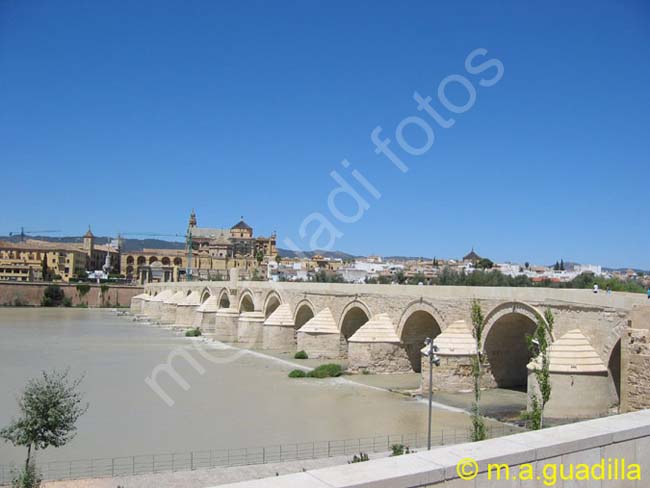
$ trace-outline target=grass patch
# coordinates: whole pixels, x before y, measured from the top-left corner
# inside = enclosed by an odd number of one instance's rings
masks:
[[[340,376],[343,372],[341,365],[332,363],[320,365],[316,368],[308,373],[309,377],[317,378],[336,377]]]
[[[338,364],[330,363],[328,364],[321,365],[314,369],[308,372],[301,370],[296,369],[291,371],[289,374],[289,377],[294,378],[302,378],[306,377],[313,378],[321,378],[336,377],[340,376],[343,372],[343,368]]]
[[[198,337],[202,335],[201,329],[197,327],[186,331],[185,334],[186,337]]]
[[[294,358],[295,359],[308,359],[308,357],[307,353],[303,350],[295,353]]]

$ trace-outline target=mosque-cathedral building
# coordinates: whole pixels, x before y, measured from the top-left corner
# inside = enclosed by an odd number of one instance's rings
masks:
[[[251,227],[242,219],[229,229],[202,227],[198,227],[196,213],[192,211],[189,221],[185,249],[146,249],[121,254],[121,271],[128,280],[136,280],[142,283],[155,282],[184,281],[188,279],[187,273],[190,272],[190,279],[224,279],[229,269],[238,268],[243,271],[242,275],[253,275],[259,267],[261,262],[274,258],[277,254],[275,233],[268,237],[255,237]]]

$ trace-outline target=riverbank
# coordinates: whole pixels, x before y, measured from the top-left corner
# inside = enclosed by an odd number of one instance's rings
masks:
[[[70,299],[71,307],[108,308],[130,307],[131,298],[136,295],[142,293],[143,287],[139,286],[112,284],[82,283],[68,283],[58,282],[54,283],[42,282],[0,282],[0,306],[17,307],[40,307],[45,289],[50,285],[55,285],[61,288],[65,297]]]

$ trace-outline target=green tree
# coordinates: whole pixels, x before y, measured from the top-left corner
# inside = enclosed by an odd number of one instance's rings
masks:
[[[275,259],[275,260],[278,265],[280,264],[282,259],[280,255],[281,254],[276,254]]]
[[[486,258],[481,258],[478,262],[476,266],[477,268],[482,269],[489,269],[493,268],[494,264],[490,259]]]
[[[51,273],[48,267],[47,262],[47,253],[44,253],[41,265],[42,267],[42,277],[43,281],[50,281],[51,279]]]
[[[544,409],[550,398],[551,393],[550,372],[550,365],[549,350],[551,342],[554,320],[554,316],[548,307],[544,312],[544,316],[537,317],[537,326],[532,336],[528,336],[528,347],[532,355],[536,357],[533,363],[536,366],[533,372],[536,380],[538,390],[533,390],[531,397],[531,410],[527,416],[531,422],[531,429],[536,430],[543,428],[543,419]]]
[[[471,437],[472,441],[477,441],[484,440],[487,436],[485,424],[484,420],[480,412],[481,380],[483,372],[483,362],[482,343],[485,324],[485,318],[480,304],[476,299],[472,303],[471,313],[472,327],[472,335],[474,339],[476,348],[476,354],[472,359],[472,369],[474,393],[474,401],[472,407],[472,414],[471,418],[472,424],[472,428]]]
[[[395,278],[398,284],[403,284],[406,280],[406,278],[404,273],[402,270],[398,270],[395,274]]]
[[[49,372],[43,371],[41,377],[29,380],[18,402],[20,414],[18,418],[14,418],[8,426],[0,430],[0,438],[17,446],[27,447],[27,451],[24,472],[29,473],[32,449],[36,450],[63,446],[76,435],[76,422],[87,410],[89,404],[82,404],[83,395],[77,390],[83,378],[69,379],[69,370],[61,371],[55,371]]]
[[[264,254],[260,249],[256,254],[256,260],[258,264],[258,266],[261,265],[261,264],[264,259]]]
[[[59,285],[53,284],[47,286],[44,291],[43,296],[41,300],[41,305],[47,307],[55,307],[60,306],[64,303],[65,297],[64,292]]]

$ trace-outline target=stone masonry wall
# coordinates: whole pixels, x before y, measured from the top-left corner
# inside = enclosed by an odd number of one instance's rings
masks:
[[[456,392],[469,391],[473,390],[473,381],[471,361],[471,356],[440,356],[440,366],[434,366],[433,373],[433,391],[437,391]],[[423,356],[421,366],[421,390],[423,394],[428,393],[429,369],[429,359]],[[481,384],[481,388],[495,388],[496,384],[487,364],[485,364]]]
[[[650,408],[650,331],[643,329],[630,329],[628,340],[628,355],[627,359],[628,365],[627,373],[623,379],[626,383],[626,387],[624,390],[626,393],[625,404],[627,410],[632,411]]]
[[[399,344],[389,343],[373,343],[351,342],[348,345],[348,371],[360,373],[365,371],[376,374],[401,373],[411,372],[411,364],[405,350]]]
[[[90,291],[83,297],[76,288],[76,284],[56,283],[64,292],[65,296],[71,298],[73,306],[84,304],[90,307],[114,307],[119,306],[126,307],[130,306],[131,298],[143,291],[142,287],[122,285],[110,285],[107,291],[102,294],[101,286],[96,284],[90,284]],[[9,306],[19,305],[24,306],[40,306],[45,288],[52,283],[18,283],[2,282],[0,286],[0,305]]]

